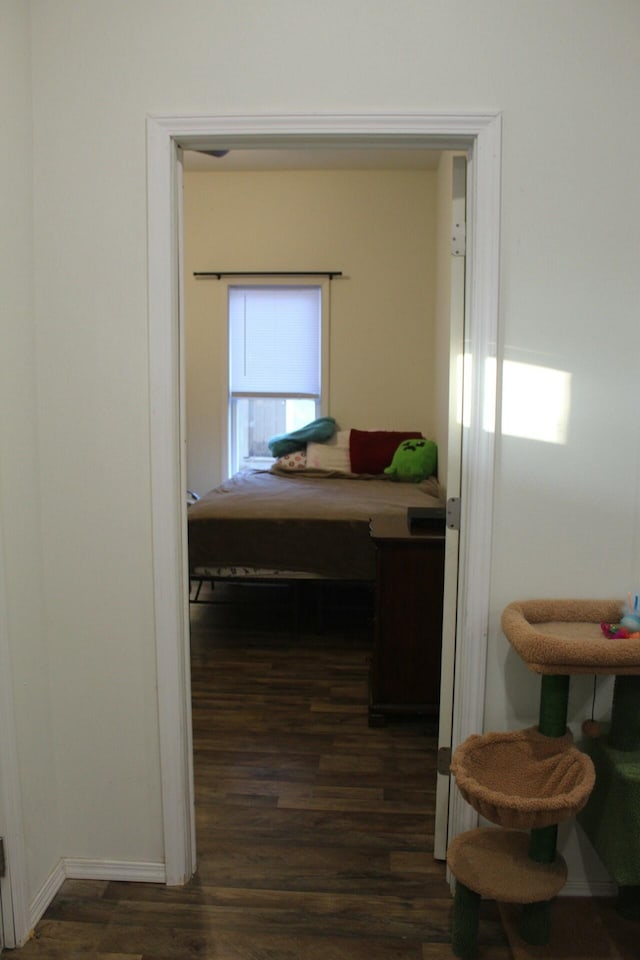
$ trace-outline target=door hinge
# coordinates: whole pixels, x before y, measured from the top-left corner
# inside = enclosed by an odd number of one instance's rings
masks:
[[[0,878],[4,878],[6,875],[6,864],[5,855],[4,838],[0,836]]]
[[[447,500],[446,509],[446,522],[447,528],[451,529],[460,530],[461,510],[461,501],[459,497],[452,497]]]
[[[450,747],[442,747],[438,749],[437,758],[437,773],[443,775],[448,776],[450,773],[450,767],[452,755]]]
[[[452,226],[451,245],[451,254],[454,256],[464,257],[466,254],[466,222],[454,222]]]

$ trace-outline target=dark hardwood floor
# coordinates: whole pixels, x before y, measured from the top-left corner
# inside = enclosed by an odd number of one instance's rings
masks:
[[[367,720],[367,672],[371,642],[370,597],[341,590],[328,599],[320,629],[313,594],[302,589],[297,617],[289,597],[260,589],[239,594],[240,603],[215,606],[192,606],[192,664],[193,718],[199,866],[195,878],[182,889],[136,883],[66,881],[30,941],[15,959],[54,958],[93,960],[144,960],[210,958],[217,960],[445,960],[453,956],[449,943],[452,901],[442,864],[432,860],[436,741],[434,727],[411,721],[370,729]],[[483,904],[480,936],[483,960],[507,960],[511,956],[494,903]]]

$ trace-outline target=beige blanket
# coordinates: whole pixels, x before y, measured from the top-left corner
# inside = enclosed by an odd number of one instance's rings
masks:
[[[339,579],[372,580],[375,576],[375,552],[369,533],[369,523],[375,516],[406,516],[408,506],[439,507],[443,506],[439,485],[434,477],[420,483],[401,483],[379,478],[357,478],[334,474],[278,474],[268,471],[247,471],[238,474],[208,493],[188,510],[189,552],[190,571],[194,574],[204,568],[238,566],[297,571]]]

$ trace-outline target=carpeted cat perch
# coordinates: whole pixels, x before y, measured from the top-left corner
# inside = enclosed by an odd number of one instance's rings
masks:
[[[602,799],[591,818],[589,799],[597,779],[593,759],[574,744],[566,725],[570,675],[580,673],[617,675],[608,745],[620,751],[622,742],[640,752],[640,675],[640,639],[612,639],[603,635],[601,624],[619,621],[621,601],[535,600],[510,604],[503,613],[502,624],[506,638],[531,670],[542,675],[538,727],[509,733],[489,733],[468,738],[455,752],[451,767],[461,794],[484,818],[504,829],[482,828],[459,835],[449,846],[446,859],[456,879],[452,943],[455,954],[466,959],[476,957],[480,899],[486,897],[502,903],[522,904],[518,934],[528,944],[544,944],[550,942],[550,903],[566,882],[566,865],[556,849],[557,825],[584,810],[585,824],[594,820],[602,831]],[[607,837],[625,827],[618,788],[611,813],[614,818],[604,830]],[[614,844],[618,855],[638,863],[637,849],[629,853],[629,836],[623,844]],[[640,766],[636,777],[635,810],[640,810]]]

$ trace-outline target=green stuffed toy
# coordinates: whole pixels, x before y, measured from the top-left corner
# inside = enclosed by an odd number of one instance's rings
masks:
[[[403,482],[419,482],[435,473],[437,462],[437,446],[435,442],[425,439],[409,439],[401,442],[394,454],[391,464],[385,468],[384,473],[390,475],[393,479]]]

